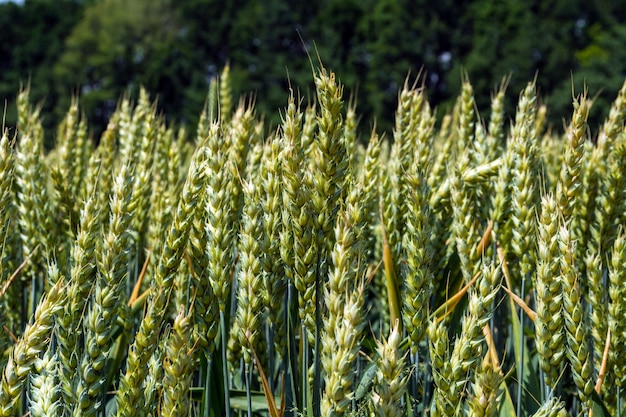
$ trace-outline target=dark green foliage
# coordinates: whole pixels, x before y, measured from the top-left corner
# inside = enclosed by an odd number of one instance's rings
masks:
[[[536,74],[539,94],[550,102],[549,123],[561,130],[562,120],[570,111],[572,81],[579,92],[585,82],[591,98],[600,93],[590,113],[590,123],[597,125],[620,86],[626,69],[623,47],[626,31],[620,24],[625,13],[617,1],[586,1],[444,0],[433,2],[422,0],[323,0],[315,2],[268,0],[237,0],[225,2],[216,0],[97,0],[27,0],[21,5],[0,2],[0,100],[14,103],[14,91],[30,80],[32,102],[43,101],[44,127],[54,126],[66,112],[72,92],[80,92],[81,103],[97,138],[117,103],[113,99],[126,92],[134,97],[142,86],[158,94],[159,108],[170,118],[194,127],[205,99],[209,81],[229,62],[234,95],[248,94],[259,98],[256,107],[275,126],[281,121],[276,111],[284,104],[289,84],[299,91],[304,100],[312,101],[311,60],[321,59],[341,75],[347,91],[356,94],[359,112],[369,124],[360,124],[361,133],[368,133],[374,119],[381,130],[391,131],[397,93],[408,74],[423,71],[431,105],[449,109],[460,86],[462,72],[466,71],[478,95],[477,110],[486,115],[489,104],[489,93],[509,74],[511,91],[520,91]],[[8,107],[6,125],[15,126],[15,109]],[[506,108],[511,116],[515,98],[510,94]],[[572,72],[572,80],[562,76]]]
[[[21,5],[9,2],[0,5],[0,108],[3,112],[7,103],[5,126],[15,127],[17,116],[15,104],[16,93],[20,88],[20,84],[31,83],[30,93],[31,103],[43,103],[44,127],[51,129],[57,122],[48,116],[53,110],[58,98],[56,89],[57,81],[51,69],[64,48],[64,40],[82,16],[82,6],[78,0],[30,0]],[[61,95],[69,97],[72,90],[64,89]]]

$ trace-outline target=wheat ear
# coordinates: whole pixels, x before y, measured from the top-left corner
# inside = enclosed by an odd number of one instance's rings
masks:
[[[398,322],[391,331],[387,340],[377,341],[377,361],[376,365],[377,371],[374,383],[373,392],[370,401],[370,406],[377,417],[389,417],[403,415],[404,411],[402,400],[406,392],[408,377],[406,373],[405,359],[401,354],[399,347],[401,341],[401,337],[398,327]]]
[[[58,368],[57,355],[52,353],[50,345],[41,359],[37,359],[34,365],[34,371],[31,377],[31,383],[29,399],[29,406],[30,412],[33,417],[51,417],[59,415],[60,408],[61,404],[60,399],[60,392],[58,384]]]
[[[571,366],[572,376],[582,402],[587,403],[594,389],[593,376],[593,356],[589,349],[590,331],[589,318],[583,307],[583,293],[581,277],[575,266],[574,254],[576,253],[575,244],[566,225],[562,225],[559,230],[560,267],[561,271],[560,277],[562,281],[561,285],[563,290],[563,312],[566,341],[566,354]]]
[[[544,373],[544,378],[547,386],[554,389],[562,369],[565,357],[564,339],[565,340],[562,309],[563,305],[562,282],[559,277],[559,253],[558,238],[559,222],[557,204],[553,196],[549,194],[542,198],[542,209],[538,227],[537,240],[538,244],[535,295],[537,318],[535,322],[535,339],[540,366]]]
[[[175,319],[170,334],[166,343],[165,350],[166,354],[163,363],[164,372],[163,379],[163,389],[161,409],[160,415],[167,417],[183,417],[189,415],[191,403],[189,390],[191,386],[194,366],[194,358],[192,354],[193,348],[193,340],[191,337],[191,325],[189,315],[185,314],[181,310]]]
[[[62,308],[66,300],[65,283],[63,279],[58,279],[57,283],[50,289],[46,297],[41,300],[37,307],[32,324],[27,326],[22,336],[11,350],[8,362],[5,366],[0,389],[0,416],[9,417],[17,414],[16,408],[18,404],[23,384],[31,371],[40,354],[46,348],[54,323],[54,317]],[[48,274],[59,275],[55,265],[50,265]]]
[[[333,266],[328,277],[328,284],[325,296],[327,311],[323,319],[321,362],[324,371],[325,389],[322,401],[322,414],[326,416],[340,416],[347,412],[352,398],[353,368],[360,346],[360,337],[364,324],[362,319],[363,293],[363,285],[353,284],[359,280],[358,264],[360,260],[360,251],[359,232],[363,227],[359,220],[360,212],[358,203],[348,204],[345,210],[340,212],[335,230],[336,240],[332,254]]]

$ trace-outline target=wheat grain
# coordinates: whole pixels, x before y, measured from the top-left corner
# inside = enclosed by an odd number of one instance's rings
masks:
[[[150,103],[148,94],[143,88],[140,92],[139,101],[133,115],[134,138],[138,143],[135,147],[135,151],[132,155],[132,162],[129,166],[133,173],[132,193],[128,209],[133,215],[131,220],[130,245],[128,256],[132,265],[135,269],[139,269],[139,247],[144,245],[150,201],[150,194],[153,175],[154,159],[154,153],[157,131],[155,109]]]
[[[24,107],[28,105],[28,91],[21,93],[18,99],[19,118],[22,125],[15,159],[16,184],[18,188],[17,201],[18,221],[22,246],[23,259],[33,254],[33,258],[25,271],[25,278],[33,278],[42,274],[45,269],[44,252],[53,248],[50,231],[53,231],[51,209],[45,182],[46,178],[46,173],[43,163],[43,137],[38,131],[38,112]],[[34,254],[36,246],[42,246],[42,250]]]
[[[584,259],[587,282],[587,298],[590,309],[589,315],[593,354],[592,355],[595,369],[600,369],[601,367],[607,333],[609,326],[608,313],[607,309],[608,305],[607,292],[604,285],[603,268],[601,259],[597,253],[588,252]],[[602,387],[609,387],[613,385],[611,380],[613,376],[612,373],[605,377],[605,382]]]
[[[409,89],[407,79],[400,94],[395,118],[394,139],[388,163],[388,175],[385,179],[389,182],[384,184],[385,222],[385,229],[392,256],[395,275],[400,275],[401,270],[400,266],[403,255],[402,250],[402,241],[408,214],[407,202],[411,191],[410,185],[406,184],[407,173],[411,172],[416,163],[415,158],[417,153],[418,137],[418,128],[422,118],[420,113],[424,98],[422,93],[414,89]]]
[[[228,224],[238,224],[240,221],[243,207],[244,195],[241,183],[246,174],[246,162],[249,152],[256,146],[254,134],[254,110],[252,106],[241,101],[233,115],[227,127],[223,127],[228,148],[228,153],[227,157],[230,163],[229,167],[232,171],[227,184],[228,190],[230,196],[229,201],[231,205],[231,209],[229,212]],[[235,233],[234,240],[238,240],[238,235]]]
[[[624,156],[626,156],[626,143],[617,143],[613,151],[607,164],[605,175],[600,178],[600,183],[597,191],[593,219],[590,225],[590,240],[588,245],[591,250],[600,251],[600,255],[603,259],[610,253],[610,249],[616,236],[617,230],[616,226],[621,224],[621,218],[623,215],[621,209],[626,201],[626,195],[625,188],[626,180],[623,169],[624,165]]]
[[[461,94],[459,98],[458,117],[458,121],[455,134],[456,138],[454,152],[458,157],[462,155],[471,147],[474,140],[475,124],[475,105],[473,88],[466,73],[462,76]],[[469,159],[470,163],[474,165],[476,161]]]
[[[0,241],[7,242],[7,233],[9,226],[9,222],[11,218],[11,213],[13,209],[12,192],[12,186],[14,179],[14,171],[15,155],[8,137],[8,133],[4,131],[0,140]],[[8,275],[6,258],[9,254],[4,251],[9,248],[6,243],[2,245],[0,265],[0,282],[4,283]]]
[[[189,250],[192,261],[192,289],[195,295],[193,314],[194,334],[198,339],[201,347],[205,349],[205,353],[210,354],[214,348],[214,342],[219,326],[217,325],[218,305],[208,273],[209,259],[207,250],[209,237],[205,232],[207,220],[205,216],[206,204],[206,189],[203,188],[198,198],[198,203],[194,211],[189,236]],[[205,148],[203,152],[199,157],[202,164],[208,159],[208,152]],[[206,182],[205,171],[201,171],[197,180],[202,183]]]
[[[364,249],[364,254],[368,260],[374,260],[375,244],[375,229],[380,217],[379,207],[380,198],[378,189],[381,175],[381,138],[374,132],[372,132],[365,154],[359,181],[363,186],[363,217],[367,226],[363,231],[365,244]]]
[[[219,135],[219,126],[214,124],[211,129],[207,144],[209,154],[208,154],[206,178],[206,204],[205,213],[207,217],[206,230],[208,236],[207,249],[209,256],[209,277],[214,293],[218,300],[220,312],[225,311],[227,302],[230,295],[230,274],[234,258],[234,250],[233,245],[235,232],[228,221],[232,218],[231,190],[228,186],[229,176],[232,172],[228,158],[227,142]]]
[[[623,128],[623,121],[626,116],[626,81],[625,81],[620,89],[616,98],[611,106],[609,114],[598,135],[598,147],[602,150],[604,155],[609,154],[614,144]]]
[[[443,321],[438,323],[437,320],[431,320],[428,327],[429,345],[432,373],[434,384],[434,390],[432,400],[430,406],[430,415],[435,417],[455,415],[460,405],[460,398],[454,398],[449,395],[451,387],[452,370],[449,358],[449,346],[448,331]]]
[[[509,80],[508,78],[504,78],[499,87],[491,99],[491,107],[487,138],[487,159],[492,160],[502,153],[505,143],[506,138],[505,133],[505,114],[504,103],[505,95]]]
[[[98,147],[92,155],[90,164],[97,168],[97,175],[87,177],[88,185],[85,195],[97,200],[96,207],[100,208],[97,212],[97,223],[102,224],[109,218],[110,212],[108,205],[108,201],[113,187],[115,163],[118,159],[117,142],[121,113],[119,109],[111,117],[106,129],[103,133]]]
[[[572,217],[579,209],[582,197],[582,166],[581,162],[584,154],[584,145],[586,138],[586,131],[587,127],[586,123],[589,111],[589,105],[584,94],[574,101],[574,112],[572,121],[567,133],[567,145],[565,149],[564,159],[556,189],[557,204],[565,222],[569,222]],[[577,239],[582,239],[582,229],[578,224],[573,223],[574,228],[573,232]],[[580,220],[580,215],[575,217]]]
[[[454,173],[450,175],[450,197],[452,205],[453,219],[451,227],[451,237],[455,244],[449,246],[448,257],[455,246],[460,260],[464,283],[468,283],[479,269],[479,259],[482,254],[479,253],[475,250],[473,242],[479,241],[482,233],[478,228],[479,225],[476,220],[479,215],[479,209],[477,199],[473,189],[468,186],[461,178],[461,172],[457,168]],[[461,160],[469,159],[467,151]],[[463,161],[459,163],[463,166]]]
[[[452,369],[453,383],[452,387],[456,389],[462,388],[467,382],[468,374],[475,371],[478,361],[482,358],[484,347],[484,337],[482,330],[492,317],[495,300],[499,288],[500,268],[495,265],[483,266],[482,275],[477,282],[478,286],[476,293],[470,291],[468,313],[463,320],[460,338],[456,340],[450,359]],[[457,390],[455,394],[460,394]]]

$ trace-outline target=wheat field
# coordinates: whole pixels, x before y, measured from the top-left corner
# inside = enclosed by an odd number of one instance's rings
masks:
[[[18,126],[3,128],[0,144],[0,371],[0,416],[512,416],[618,416],[624,411],[626,374],[626,176],[626,82],[601,126],[588,126],[587,117],[593,102],[583,91],[572,99],[572,112],[563,132],[546,125],[546,109],[531,81],[521,93],[513,116],[505,114],[506,79],[492,94],[491,110],[484,116],[477,113],[471,82],[465,76],[454,110],[438,115],[419,80],[409,79],[399,93],[393,133],[376,132],[374,121],[361,121],[356,103],[345,100],[343,86],[333,72],[321,67],[313,72],[317,97],[306,100],[287,90],[280,127],[267,126],[255,111],[253,100],[232,97],[228,66],[211,86],[198,126],[191,130],[166,123],[146,90],[135,101],[122,97],[102,136],[93,138],[77,97],[56,132],[54,149],[46,150],[39,108],[29,102],[28,88],[17,95]],[[362,137],[358,124],[372,126],[370,137]]]

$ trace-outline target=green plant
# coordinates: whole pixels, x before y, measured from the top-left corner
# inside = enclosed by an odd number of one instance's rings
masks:
[[[27,89],[19,94],[20,121],[14,138],[5,130],[0,141],[0,278],[1,415],[234,415],[448,415],[620,415],[624,400],[624,228],[623,154],[626,147],[621,94],[595,142],[586,118],[591,104],[584,94],[574,99],[572,121],[563,135],[543,131],[542,111],[533,82],[522,92],[511,128],[507,130],[502,103],[506,82],[494,93],[489,128],[474,107],[473,88],[465,77],[457,107],[438,124],[422,87],[407,82],[400,94],[392,145],[374,130],[367,143],[356,135],[357,110],[352,103],[344,110],[342,85],[332,71],[316,70],[317,102],[303,111],[291,92],[280,128],[268,135],[250,100],[233,107],[227,70],[209,98],[194,137],[165,123],[144,91],[136,104],[123,97],[97,147],[88,144],[86,122],[74,101],[59,131],[57,147],[43,155],[39,114],[29,106]]]

